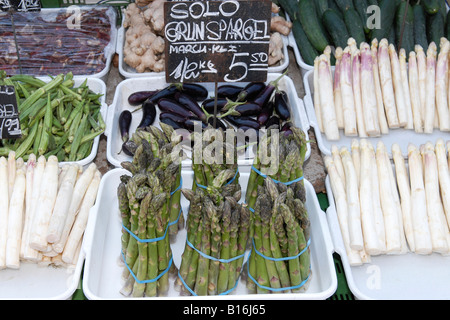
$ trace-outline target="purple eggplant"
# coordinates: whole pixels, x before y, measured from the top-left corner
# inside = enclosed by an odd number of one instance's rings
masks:
[[[224,108],[223,112],[225,112],[219,118],[223,118],[229,115],[242,116],[256,116],[261,112],[262,108],[258,105],[254,103],[249,102],[245,103],[241,102],[229,102]]]
[[[149,100],[154,103],[158,103],[159,100],[165,98],[170,98],[174,96],[174,95],[178,90],[178,88],[177,87],[173,85],[170,85],[160,90],[148,99]]]
[[[235,101],[241,93],[243,89],[244,88],[234,85],[229,84],[225,84],[220,86],[219,86],[217,90],[217,97],[220,98],[227,98],[231,100]]]
[[[134,141],[130,140],[128,140],[122,144],[122,150],[126,155],[130,156],[134,156],[136,150],[138,146],[137,145]]]
[[[172,85],[177,89],[177,90],[189,95],[198,101],[202,101],[208,98],[208,90],[203,86],[199,84],[193,83],[176,83]]]
[[[274,108],[272,99],[262,108],[262,109],[258,116],[257,117],[257,121],[261,124],[259,125],[264,126],[271,116],[272,116]]]
[[[133,106],[136,106],[142,104],[146,100],[158,92],[158,90],[153,90],[155,91],[140,91],[132,93],[128,98],[128,103]]]
[[[171,126],[175,129],[183,129],[184,127],[183,125],[169,118],[163,118],[159,120],[161,121],[159,122],[164,123]]]
[[[289,136],[289,135],[293,134],[291,127],[292,127],[292,123],[290,122],[285,122],[281,128],[281,130],[280,130],[285,136]]]
[[[132,114],[129,110],[125,110],[120,113],[118,121],[119,123],[119,128],[121,136],[123,142],[125,142],[129,140],[129,132],[132,119]]]
[[[281,90],[275,92],[274,101],[274,108],[276,113],[277,113],[281,120],[289,120],[290,118],[290,113],[287,94],[285,91]]]
[[[266,87],[266,84],[263,82],[251,82],[245,86],[241,91],[238,97],[238,101],[251,101],[255,99]]]
[[[225,119],[235,126],[239,128],[243,126],[255,129],[260,129],[260,124],[254,119],[250,117],[246,116],[234,116],[230,115],[225,118]]]
[[[202,104],[203,109],[210,114],[214,114],[215,98],[210,98],[205,100],[204,100]],[[229,101],[225,98],[218,98],[217,101],[217,111],[219,114],[224,107],[225,107],[228,102]]]
[[[143,104],[142,106],[143,114],[142,119],[139,125],[138,124],[138,128],[145,128],[153,124],[155,120],[156,116],[156,108],[154,103],[149,100],[151,99],[147,99]]]
[[[175,113],[185,118],[195,117],[196,116],[183,105],[176,101],[176,100],[168,98],[163,98],[158,101],[158,105],[161,112]]]
[[[166,112],[162,112],[159,117],[160,121],[163,119],[171,119],[171,120],[176,122],[182,125],[186,120],[186,118],[177,114],[173,113]]]
[[[206,122],[207,118],[207,116],[202,109],[196,100],[191,96],[185,93],[181,92],[177,92],[175,95],[175,100],[179,102],[179,103],[183,105],[197,117],[201,120],[201,121]]]
[[[195,129],[195,125],[198,125],[199,122],[201,124],[201,128],[203,129],[207,128],[207,124],[199,120],[200,119],[188,118],[190,119],[186,119],[186,120],[183,126],[184,126],[184,128],[190,131],[194,131]]]
[[[208,121],[208,124],[212,126],[212,127],[217,129],[220,128],[226,131],[227,127],[223,121],[220,120],[222,119],[216,118],[216,123],[214,127],[214,117],[212,116],[213,117],[209,117],[207,123]]]
[[[260,91],[258,95],[253,99],[253,102],[258,104],[262,107],[264,107],[270,100],[274,92],[274,91],[278,89],[278,83],[287,72],[286,70],[282,75],[275,80],[272,81],[267,84],[262,91]]]
[[[266,128],[273,128],[275,125],[279,130],[280,128],[280,118],[276,115],[274,115],[269,118],[269,120],[265,123]]]

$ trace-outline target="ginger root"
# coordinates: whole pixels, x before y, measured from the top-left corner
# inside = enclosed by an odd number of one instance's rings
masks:
[[[279,32],[275,32],[271,34],[269,45],[269,60],[268,62],[269,66],[275,65],[278,62],[284,58],[283,49],[283,40],[281,35]]]
[[[271,21],[270,30],[274,32],[278,32],[285,36],[288,36],[291,31],[292,27],[292,22],[287,21],[284,17],[280,16],[272,16]]]

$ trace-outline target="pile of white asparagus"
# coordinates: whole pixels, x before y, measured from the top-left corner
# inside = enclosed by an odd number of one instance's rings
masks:
[[[450,158],[447,151],[450,150],[450,141],[445,144],[443,139],[438,139],[434,146],[430,141],[418,147],[412,144],[408,144],[408,157],[404,158],[398,144],[392,144],[392,160],[390,159],[385,146],[380,140],[375,147],[366,139],[353,139],[352,148],[332,146],[332,154],[324,157],[334,199],[341,233],[350,266],[355,266],[371,262],[371,256],[381,255],[413,253],[423,255],[435,254],[450,255]]]
[[[82,239],[91,207],[94,205],[101,177],[96,165],[92,163],[85,171],[79,164],[68,164],[60,165],[56,157],[51,155],[47,160],[43,155],[38,158],[32,153],[25,164],[22,158],[15,158],[15,151],[10,151],[8,158],[0,157],[0,269],[10,268],[19,270],[21,262],[30,262],[45,266],[51,265],[55,266],[70,267],[76,265],[80,251]]]
[[[360,138],[375,137],[388,134],[390,129],[406,129],[421,133],[431,134],[435,129],[445,132],[450,130],[450,115],[449,110],[450,102],[449,61],[450,41],[443,37],[438,45],[432,42],[426,52],[420,45],[416,45],[414,51],[408,53],[402,48],[397,52],[393,44],[389,44],[387,39],[382,39],[379,43],[375,38],[371,44],[363,42],[358,49],[354,38],[349,38],[347,48],[336,48],[335,53],[336,61],[334,73],[330,63],[331,49],[327,50],[315,60],[313,101],[318,125],[329,141],[340,140],[340,129],[345,136],[359,136]],[[437,45],[441,46],[437,55]]]

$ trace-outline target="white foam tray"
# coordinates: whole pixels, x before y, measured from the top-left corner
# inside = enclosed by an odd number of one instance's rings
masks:
[[[87,226],[82,249],[86,254],[83,279],[83,290],[86,297],[93,300],[106,299],[129,299],[120,294],[120,290],[123,285],[121,275],[124,267],[121,261],[121,242],[122,224],[118,208],[118,201],[116,195],[121,175],[130,173],[124,169],[117,168],[110,171],[103,176],[95,206]],[[234,292],[229,295],[223,295],[200,297],[182,297],[173,289],[173,279],[170,280],[170,287],[168,297],[150,298],[145,299],[249,299],[286,299],[321,300],[326,299],[334,293],[337,287],[337,278],[332,255],[333,247],[326,220],[325,213],[321,210],[313,186],[305,179],[306,197],[306,204],[311,224],[311,263],[312,273],[310,282],[306,291],[301,293],[279,293],[255,295],[247,293],[245,282],[241,280]],[[179,267],[186,237],[186,230],[182,228],[177,235],[176,242],[172,244],[172,249],[175,265]],[[183,188],[190,188],[192,184],[193,174],[191,170],[182,170]],[[240,181],[244,195],[247,184],[248,174],[241,174]],[[182,196],[181,203],[185,219],[187,214],[189,202]]]
[[[314,90],[314,71],[310,70],[304,76],[304,81],[305,93],[304,102],[307,115],[311,126],[314,130],[320,151],[325,154],[330,156],[332,144],[341,147],[351,147],[352,140],[356,138],[359,140],[359,137],[355,137],[345,136],[343,130],[339,130],[340,134],[340,140],[336,141],[331,141],[326,138],[325,134],[320,132],[315,112],[313,100]],[[418,146],[429,141],[435,141],[439,138],[449,139],[450,137],[449,133],[442,132],[438,129],[434,129],[432,134],[417,133],[413,130],[400,129],[390,129],[388,134],[377,137],[370,137],[366,139],[375,146],[378,141],[382,141],[386,146],[388,152],[391,158],[392,156],[391,147],[395,142],[400,146],[403,156],[407,157],[407,148],[409,143],[413,143]]]
[[[450,256],[444,256],[434,253],[430,255],[420,255],[412,253],[401,255],[383,255],[371,257],[371,262],[360,266],[350,266],[346,253],[339,224],[333,195],[328,175],[325,182],[329,206],[326,212],[327,219],[334,245],[335,251],[341,258],[349,288],[356,298],[362,300],[450,300],[450,279],[449,275],[450,263]]]
[[[106,136],[108,137],[107,142],[107,159],[114,167],[120,167],[121,162],[131,160],[130,156],[120,153],[122,142],[118,126],[118,119],[122,110],[128,110],[132,111],[138,107],[129,106],[128,99],[129,95],[137,91],[161,89],[167,86],[164,75],[145,78],[133,78],[122,81],[117,87],[112,105],[108,107],[107,126]],[[288,96],[292,120],[295,125],[303,130],[308,140],[308,131],[310,127],[304,106],[303,101],[299,99],[294,85],[292,81],[288,76],[284,76],[279,83],[279,88],[286,90]],[[133,119],[131,124],[130,133],[133,133],[137,127],[142,117],[142,111],[140,110],[133,113]],[[251,152],[246,159],[243,158],[238,160],[239,165],[252,166],[253,160]],[[209,92],[209,96],[214,96],[214,83],[201,83]],[[274,80],[282,74],[272,73],[268,75],[268,81]],[[305,160],[309,158],[311,151],[310,143],[308,141],[307,146],[307,151],[305,155]],[[183,161],[183,167],[191,167],[192,161],[189,159]],[[157,115],[154,125],[159,127],[159,111],[157,107]],[[246,83],[239,83],[238,85],[245,86]],[[218,83],[219,86],[223,83]]]

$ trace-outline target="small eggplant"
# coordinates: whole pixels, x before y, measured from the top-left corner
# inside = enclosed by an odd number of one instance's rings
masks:
[[[181,92],[177,92],[175,95],[175,100],[179,102],[179,103],[183,105],[197,117],[201,120],[201,121],[206,122],[207,118],[207,116],[201,108],[197,101],[191,96],[185,93]]]
[[[185,118],[189,118],[195,116],[192,112],[186,109],[187,108],[175,100],[167,98],[163,98],[158,101],[158,105],[161,112],[175,113]]]
[[[274,100],[274,108],[276,113],[277,113],[281,120],[289,120],[290,118],[290,113],[287,94],[285,91],[280,90],[275,93]]]
[[[184,128],[190,131],[194,131],[195,130],[195,126],[199,123],[201,124],[201,128],[203,129],[207,128],[207,124],[203,122],[198,119],[193,118],[189,118],[188,120],[187,118],[184,124]]]
[[[261,126],[264,126],[271,116],[272,116],[274,107],[273,105],[273,101],[271,99],[262,109],[260,113],[257,117],[257,121],[259,122]]]
[[[161,121],[159,122],[164,123],[171,126],[175,129],[182,129],[185,127],[179,123],[176,122],[169,118],[163,118],[159,120]]]
[[[142,104],[146,100],[158,92],[157,90],[153,91],[140,91],[132,93],[128,98],[128,103],[133,106],[136,106]]]
[[[249,101],[253,100],[266,88],[266,84],[263,82],[252,82],[248,84],[241,90],[241,92],[238,98],[239,101]]]
[[[274,126],[276,126],[279,130],[280,128],[280,118],[276,115],[274,115],[269,118],[270,119],[266,122],[265,126],[266,128],[270,128]]]
[[[227,126],[220,120],[222,119],[216,118],[216,124],[214,127],[214,117],[212,116],[213,117],[209,117],[207,123],[208,121],[208,124],[212,126],[212,127],[216,129],[220,128],[224,130],[228,129],[227,128]]]
[[[134,141],[130,140],[128,140],[122,144],[122,150],[126,155],[130,156],[134,156],[136,150],[138,146],[137,145]]]
[[[243,88],[235,85],[228,84],[224,84],[224,85],[219,86],[217,90],[217,97],[220,98],[227,98],[234,101],[238,98],[239,94],[242,92]]]
[[[254,119],[250,117],[246,116],[234,116],[230,115],[225,118],[225,119],[229,121],[232,124],[239,128],[240,126],[249,127],[255,129],[260,129],[260,124]]]
[[[129,110],[125,110],[120,113],[118,121],[119,123],[119,128],[122,140],[122,142],[125,142],[129,140],[129,132],[132,119],[132,114]]]
[[[239,113],[240,116],[257,116],[262,110],[261,106],[260,106],[257,104],[248,102],[244,104],[238,105],[234,108],[234,111]]]
[[[203,101],[202,106],[209,114],[214,114],[215,98],[210,98]],[[218,98],[217,101],[217,112],[220,113],[223,108],[227,105],[228,101],[226,98]]]
[[[286,70],[282,75],[275,80],[268,83],[262,91],[253,100],[253,102],[258,104],[262,107],[264,107],[272,97],[274,91],[278,89],[278,83],[287,72]]]
[[[291,128],[292,124],[291,122],[287,122],[285,123],[284,123],[280,130],[285,136],[289,136],[293,133]]]
[[[160,99],[164,98],[168,98],[173,97],[174,94],[178,91],[177,87],[173,85],[170,85],[160,90],[148,99],[154,103],[157,103]]]
[[[155,120],[156,116],[156,108],[154,103],[148,99],[143,103],[142,107],[143,113],[142,119],[139,125],[138,124],[138,128],[145,128],[153,124]]]
[[[186,120],[186,118],[177,114],[165,112],[161,112],[159,117],[160,121],[163,119],[171,119],[171,120],[176,122],[182,125]]]
[[[208,98],[208,90],[203,86],[199,84],[193,83],[176,83],[172,85],[177,89],[177,90],[182,92],[191,96],[198,101],[202,101]]]

